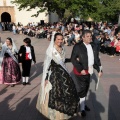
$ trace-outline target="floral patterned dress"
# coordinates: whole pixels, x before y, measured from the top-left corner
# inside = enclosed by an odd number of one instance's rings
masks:
[[[19,64],[15,62],[11,56],[6,52],[4,55],[3,61],[2,64],[1,79],[0,85],[1,84],[16,84],[20,82],[21,78],[21,73],[20,69]]]

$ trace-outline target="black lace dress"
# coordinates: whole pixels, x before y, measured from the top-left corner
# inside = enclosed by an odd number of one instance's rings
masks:
[[[51,63],[50,69],[48,69],[52,71],[50,78],[50,81],[52,85],[52,89],[49,94],[49,101],[48,106],[51,108],[61,112],[70,116],[72,116],[76,113],[78,104],[79,98],[77,95],[77,92],[73,81],[71,77],[65,69],[64,71],[64,69],[61,65],[57,64],[52,60]]]
[[[40,91],[38,97],[37,104],[37,108],[40,112],[41,113],[45,116],[51,120],[62,120],[71,118],[72,115],[73,117],[75,113],[77,113],[78,104],[79,100],[79,97],[78,97],[76,88],[73,80],[69,73],[67,72],[66,67],[64,63],[65,56],[63,50],[63,54],[59,54],[56,50],[55,48],[53,51],[53,58],[50,63],[47,76],[45,80],[49,80],[52,86],[52,88],[46,96],[44,103],[40,103],[40,101],[42,94],[41,90],[42,86],[40,87]]]

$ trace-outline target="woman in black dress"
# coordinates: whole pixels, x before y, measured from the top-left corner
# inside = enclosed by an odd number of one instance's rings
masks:
[[[45,116],[51,120],[59,120],[68,119],[72,116],[77,112],[78,103],[79,99],[77,95],[77,93],[73,80],[70,75],[66,67],[65,62],[65,50],[63,44],[63,37],[61,33],[53,33],[51,41],[49,46],[46,52],[46,57],[44,63],[43,71],[43,75],[40,88],[37,104],[37,109]]]

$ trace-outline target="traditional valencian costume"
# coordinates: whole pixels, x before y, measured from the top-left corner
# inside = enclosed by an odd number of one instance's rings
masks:
[[[0,80],[0,84],[5,84],[14,85],[20,82],[21,78],[21,74],[20,69],[17,58],[16,56],[18,52],[16,46],[14,42],[11,38],[8,38],[8,40],[11,39],[12,41],[12,48],[9,48],[6,43],[6,42],[2,45],[2,49],[0,53],[0,71],[1,75]]]
[[[32,61],[35,63],[36,63],[36,59],[34,51],[34,47],[31,45],[31,41],[30,38],[26,38],[23,40],[26,44],[27,42],[27,45],[23,45],[20,47],[18,61],[19,59],[19,63],[22,63],[22,77],[23,79],[22,78],[23,85],[30,84],[29,81],[31,67]],[[21,53],[21,57],[20,55]]]
[[[65,51],[63,45],[62,48],[62,52],[60,53],[57,51],[54,45],[54,34],[56,33],[53,33],[52,37],[51,42],[46,52],[46,57],[44,62],[43,75],[40,88],[37,104],[37,109],[45,116],[51,120],[59,120],[68,119],[72,116],[77,112],[78,103],[79,99],[77,95],[77,92],[73,81],[71,77],[66,68],[65,63]],[[45,87],[45,80],[47,80],[49,81],[47,85]]]
[[[73,47],[73,49],[71,57],[71,61],[73,65],[74,66],[73,71],[75,75],[76,79],[75,78],[75,83],[79,97],[80,97],[80,105],[81,113],[84,113],[80,115],[85,116],[86,116],[85,110],[91,111],[90,110],[85,104],[85,98],[87,95],[89,89],[90,83],[90,75],[94,74],[93,73],[93,68],[94,68],[99,72],[97,73],[102,72],[102,68],[101,63],[99,56],[99,51],[97,51],[97,46],[92,43],[87,44],[83,41],[82,41],[78,43]],[[80,72],[84,69],[86,74],[84,75]],[[88,30],[84,31],[88,33],[85,34],[90,34],[92,33]]]

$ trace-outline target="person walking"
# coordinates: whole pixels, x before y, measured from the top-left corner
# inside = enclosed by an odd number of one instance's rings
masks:
[[[40,89],[37,102],[37,106],[38,111],[51,120],[59,120],[68,119],[74,116],[75,113],[77,113],[77,110],[79,99],[73,80],[70,75],[66,67],[65,62],[65,50],[63,44],[63,35],[60,33],[55,33],[53,32],[52,38],[49,46],[46,52],[46,55],[44,63],[43,71],[43,75],[40,87]]]
[[[12,86],[10,87],[15,87],[13,86],[21,81],[21,74],[19,64],[17,58],[18,51],[16,46],[14,42],[11,38],[7,38],[5,43],[2,46],[2,48],[0,54],[0,69],[1,77],[0,84],[7,84]]]
[[[19,51],[19,55],[18,59],[20,64],[22,64],[22,81],[23,85],[27,85],[25,84],[29,85],[30,84],[29,80],[31,67],[32,61],[35,63],[36,63],[35,53],[34,52],[34,48],[31,44],[31,39],[30,38],[26,38],[23,40],[24,44],[24,45],[21,46]]]
[[[98,72],[98,73],[99,78],[102,74],[102,70],[101,63],[99,57],[99,51],[98,51],[96,46],[95,46],[93,42],[92,46],[90,43],[92,42],[92,34],[90,30],[84,30],[82,34],[82,40],[81,42],[76,44],[73,49],[71,57],[71,61],[73,65],[74,66],[73,71],[75,75],[75,84],[77,89],[78,95],[80,99],[80,111],[82,116],[85,117],[86,115],[86,110],[89,111],[90,111],[90,108],[87,107],[85,103],[85,101],[88,91],[90,84],[90,75],[94,74],[93,73],[93,66]]]

